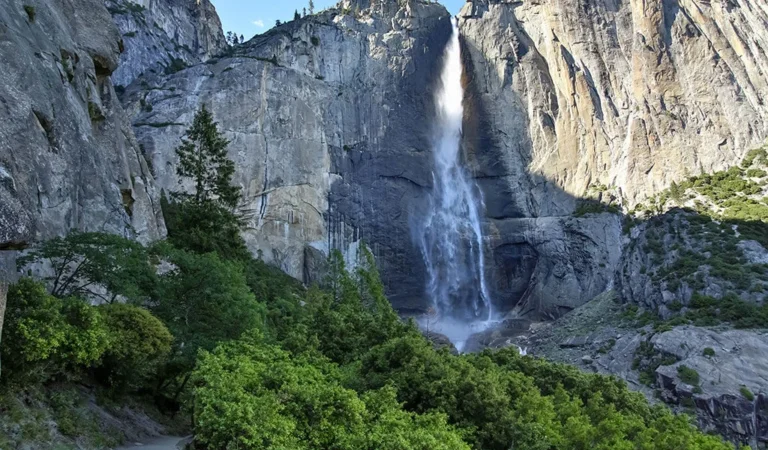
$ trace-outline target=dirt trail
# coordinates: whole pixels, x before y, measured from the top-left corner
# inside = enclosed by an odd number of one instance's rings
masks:
[[[178,450],[178,444],[185,438],[181,437],[167,436],[155,437],[143,443],[130,443],[116,449],[117,450],[134,450],[138,449],[147,450]]]

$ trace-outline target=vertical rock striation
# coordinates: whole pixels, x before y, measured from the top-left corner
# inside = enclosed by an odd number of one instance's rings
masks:
[[[103,4],[97,0],[53,0],[26,4],[20,0],[2,0],[0,11],[0,139],[0,249],[21,246],[30,241],[65,233],[73,228],[112,232],[147,241],[164,235],[164,227],[152,178],[109,78],[117,66],[120,49],[120,36]]]
[[[214,7],[210,0],[105,0],[106,5],[114,20],[122,36],[124,48],[120,57],[120,63],[112,78],[115,85],[126,86],[146,71],[164,72],[178,70],[184,66],[200,63],[227,50],[228,46],[223,33],[221,23]]]
[[[236,182],[243,188],[244,198],[240,208],[247,220],[245,238],[251,250],[295,276],[310,281],[317,265],[333,247],[340,249],[352,260],[362,239],[374,251],[392,302],[398,309],[424,308],[424,266],[417,248],[411,243],[409,222],[431,185],[432,158],[430,148],[432,105],[431,89],[451,27],[448,13],[441,5],[423,1],[406,2],[356,0],[305,18],[289,22],[234,48],[231,54],[169,75],[148,72],[127,89],[125,99],[134,114],[134,128],[152,164],[158,185],[165,189],[178,189],[174,150],[199,105],[207,104],[230,141],[230,155],[237,165]]]
[[[550,195],[555,186],[574,196],[582,196],[592,184],[615,187],[624,205],[629,207],[690,174],[721,169],[738,162],[746,151],[768,136],[768,105],[764,102],[768,93],[768,7],[759,0],[591,0],[472,0],[460,11],[461,28],[473,66],[472,82],[486,111],[488,139],[500,150],[493,188],[513,187],[507,210],[538,216],[569,213],[569,204],[559,195]]]

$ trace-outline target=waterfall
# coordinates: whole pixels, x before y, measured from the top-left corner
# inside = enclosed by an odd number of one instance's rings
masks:
[[[424,215],[415,233],[421,248],[428,274],[426,291],[433,308],[427,316],[420,321],[423,328],[446,335],[460,350],[469,335],[485,328],[493,316],[492,302],[487,287],[484,270],[483,238],[478,207],[482,200],[478,188],[470,179],[461,165],[461,141],[464,110],[463,100],[464,92],[461,80],[463,70],[457,20],[452,18],[452,35],[445,50],[438,88],[435,93],[436,116],[433,143],[434,158],[433,191],[430,196],[428,210],[417,212]]]

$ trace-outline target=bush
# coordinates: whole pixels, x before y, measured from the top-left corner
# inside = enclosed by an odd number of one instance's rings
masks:
[[[121,390],[141,388],[155,373],[158,367],[165,359],[170,351],[173,338],[165,325],[147,310],[136,306],[124,304],[101,305],[98,309],[103,317],[110,336],[110,344],[102,358],[96,375],[105,383]]]
[[[170,75],[178,72],[187,68],[187,63],[183,59],[177,58],[172,58],[169,64],[166,66],[164,71],[166,75]]]
[[[740,388],[740,392],[744,398],[748,400],[749,401],[754,401],[755,397],[753,393],[745,386],[742,385]]]
[[[703,356],[710,358],[715,356],[715,351],[714,349],[710,347],[706,347],[703,351]]]
[[[8,294],[2,345],[3,379],[7,382],[21,383],[28,385],[46,381],[54,377],[77,377],[82,370],[99,359],[109,344],[107,331],[98,313],[88,304],[77,298],[58,299],[48,294],[43,285],[25,277],[10,288]]]
[[[26,13],[30,22],[34,22],[35,20],[36,14],[36,10],[34,6],[28,5],[24,5],[24,10]]]
[[[109,344],[110,336],[102,318],[95,308],[79,298],[69,297],[61,302],[61,311],[67,323],[65,343],[62,347],[62,356],[68,365],[73,365],[88,367],[100,359]]]
[[[694,385],[694,386],[699,384],[699,376],[698,372],[684,365],[680,365],[677,369],[678,375],[681,380],[685,383],[690,385]]]

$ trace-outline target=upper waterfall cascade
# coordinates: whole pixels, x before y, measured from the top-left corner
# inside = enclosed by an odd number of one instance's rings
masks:
[[[462,77],[463,70],[457,21],[452,19],[453,30],[451,38],[445,50],[443,64],[435,97],[436,115],[433,142],[434,160],[433,191],[429,199],[429,207],[416,233],[426,265],[428,275],[426,291],[434,309],[422,321],[422,327],[446,335],[460,350],[469,335],[485,328],[493,318],[493,306],[486,282],[484,262],[483,238],[479,210],[483,200],[479,190],[463,168],[461,162],[461,149],[462,127],[464,113]]]

